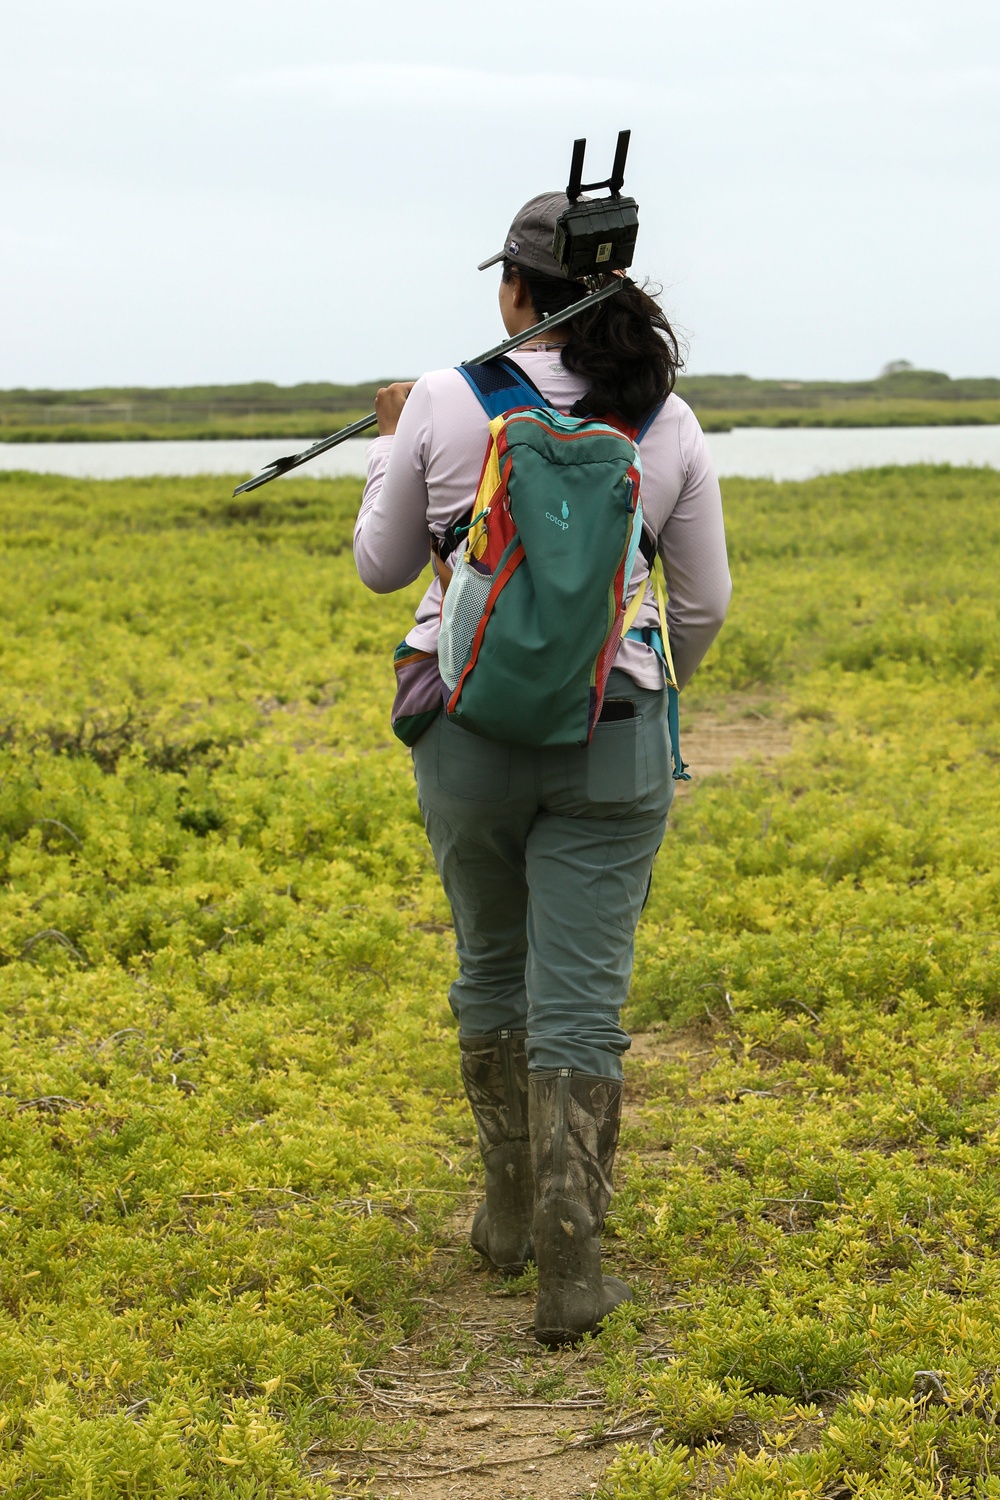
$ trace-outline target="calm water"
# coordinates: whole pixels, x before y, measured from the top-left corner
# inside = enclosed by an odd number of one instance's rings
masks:
[[[928,463],[1000,467],[1000,426],[849,429],[738,429],[730,433],[709,435],[709,444],[720,476],[739,475],[780,479],[803,479],[824,473],[892,464]],[[87,478],[114,478],[159,475],[218,474],[248,476],[275,458],[308,447],[307,440],[257,440],[219,441],[20,444],[0,443],[0,469],[24,469]],[[295,472],[293,478],[364,475],[366,439],[348,441]]]

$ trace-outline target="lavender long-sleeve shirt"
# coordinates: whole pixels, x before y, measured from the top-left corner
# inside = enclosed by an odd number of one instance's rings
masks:
[[[415,581],[430,558],[429,531],[440,536],[471,508],[479,482],[488,435],[488,418],[465,380],[455,369],[430,372],[416,382],[402,411],[395,436],[377,438],[366,448],[368,475],[354,536],[354,554],[362,581],[375,592],[387,593]],[[678,684],[682,688],[690,679],[723,623],[731,592],[719,486],[703,434],[693,412],[679,397],[671,395],[641,443],[644,528],[655,535],[668,586],[668,625]],[[564,369],[557,350],[520,352],[516,361],[555,408],[567,412],[585,393],[586,379]],[[660,658],[640,641],[623,640],[615,664],[641,686],[656,690],[664,684]],[[440,622],[441,588],[436,577],[422,598],[406,640],[418,650],[435,651]],[[635,625],[657,627],[659,615],[649,588]],[[638,556],[630,593],[646,584],[646,564]]]

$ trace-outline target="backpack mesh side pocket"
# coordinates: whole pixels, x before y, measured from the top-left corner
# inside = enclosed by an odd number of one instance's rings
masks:
[[[453,692],[470,657],[474,637],[486,607],[493,581],[491,574],[478,571],[463,555],[456,565],[443,602],[441,629],[438,644],[439,672],[449,691]]]

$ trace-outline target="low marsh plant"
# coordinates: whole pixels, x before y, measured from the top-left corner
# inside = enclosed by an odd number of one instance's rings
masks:
[[[349,538],[359,490],[353,481],[288,481],[234,503],[220,480],[81,482],[48,476],[0,475],[0,544],[9,568],[0,674],[0,1488],[12,1497],[319,1496],[342,1492],[337,1453],[416,1439],[406,1424],[372,1433],[355,1380],[435,1315],[422,1297],[448,1220],[476,1177],[472,1124],[460,1101],[453,1029],[445,998],[453,963],[447,913],[415,809],[408,758],[387,730],[391,660],[421,586],[383,600],[355,583]],[[997,690],[998,476],[931,468],[843,476],[794,485],[731,481],[725,489],[736,591],[731,622],[686,697],[685,713],[780,716],[795,726],[792,754],[697,784],[674,812],[640,933],[629,1025],[680,1028],[689,1052],[629,1073],[641,1106],[626,1136],[607,1245],[644,1294],[595,1341],[595,1372],[613,1407],[649,1424],[649,1446],[623,1446],[602,1481],[606,1498],[997,1496],[997,1239],[1000,1223]]]

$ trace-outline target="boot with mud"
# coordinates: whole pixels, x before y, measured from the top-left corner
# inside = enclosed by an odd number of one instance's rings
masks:
[[[475,1214],[470,1235],[471,1245],[507,1278],[520,1275],[533,1257],[532,1233],[534,1193],[528,1123],[528,1072],[525,1051],[525,1032],[501,1031],[482,1037],[460,1039],[462,1077],[476,1123],[486,1179],[486,1198]]]
[[[576,1343],[587,1333],[593,1331],[610,1312],[633,1295],[623,1280],[601,1274],[600,1237],[612,1192],[611,1176],[620,1128],[622,1085],[619,1081],[566,1069],[531,1073],[529,1085],[530,1134],[536,1189],[533,1234],[539,1276],[534,1337],[551,1348]]]

